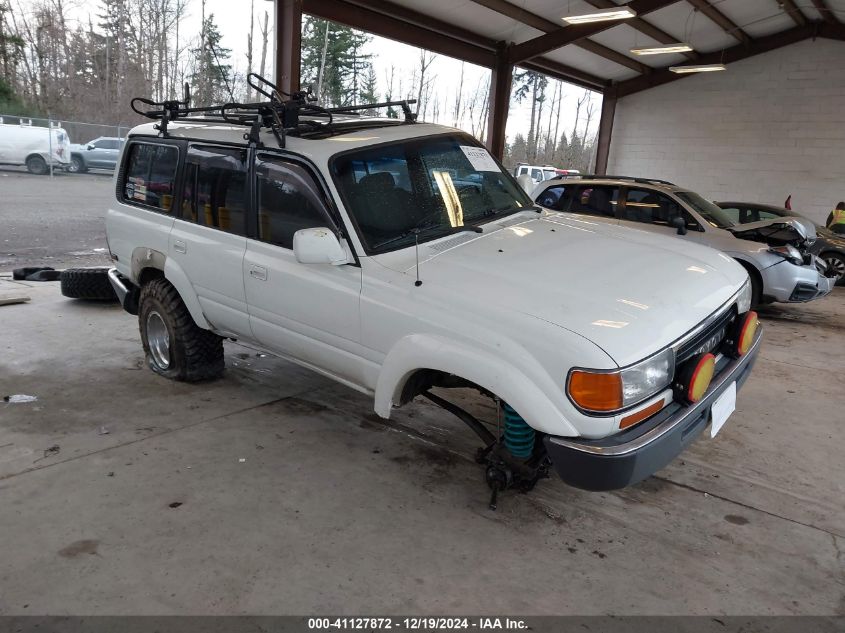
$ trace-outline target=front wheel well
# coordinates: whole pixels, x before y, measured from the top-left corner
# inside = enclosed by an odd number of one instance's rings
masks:
[[[463,388],[474,389],[487,396],[495,398],[493,394],[483,387],[473,382],[441,370],[426,368],[420,368],[408,375],[404,382],[397,406],[401,406],[411,401],[417,396],[422,394],[435,387],[447,389],[458,389]]]
[[[138,275],[138,284],[139,288],[156,279],[164,278],[165,276],[163,271],[157,268],[151,267],[143,268]]]
[[[741,259],[735,259],[747,272],[751,280],[752,288],[752,307],[756,307],[760,303],[762,299],[763,283],[762,276],[757,268],[751,264]]]

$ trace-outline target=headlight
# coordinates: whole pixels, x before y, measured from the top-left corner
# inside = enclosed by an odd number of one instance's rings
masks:
[[[798,249],[790,245],[785,245],[783,246],[778,246],[769,248],[768,251],[781,256],[795,265],[803,265],[803,258]]]
[[[738,314],[742,314],[750,310],[752,297],[752,291],[750,279],[747,279],[741,289],[737,299],[737,310]]]
[[[589,412],[608,413],[634,405],[653,395],[669,385],[674,374],[674,352],[669,348],[647,359],[624,369],[613,371],[592,371],[584,369],[577,369],[570,372],[567,388],[569,396],[576,405]]]

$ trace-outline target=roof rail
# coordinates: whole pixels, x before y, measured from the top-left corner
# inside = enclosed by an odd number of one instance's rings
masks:
[[[314,104],[316,100],[309,91],[286,93],[267,79],[255,73],[250,73],[247,77],[248,85],[269,100],[261,102],[244,103],[232,102],[210,106],[190,107],[190,85],[185,82],[182,100],[167,100],[158,102],[140,97],[133,98],[129,104],[135,112],[147,118],[160,121],[155,127],[164,137],[168,136],[168,124],[175,120],[223,123],[251,128],[244,138],[257,146],[261,145],[259,134],[261,128],[270,128],[281,147],[285,147],[285,136],[305,136],[317,133],[334,134],[333,114],[355,115],[364,110],[395,106],[401,107],[404,114],[404,123],[415,123],[416,117],[410,107],[416,100],[405,100],[327,108]],[[151,109],[142,109],[147,105]],[[310,117],[304,120],[301,116]]]
[[[610,175],[584,174],[574,173],[572,174],[564,174],[559,177],[561,178],[584,179],[594,179],[617,180],[629,181],[647,184],[663,184],[671,186],[678,186],[674,183],[666,180],[651,178]]]

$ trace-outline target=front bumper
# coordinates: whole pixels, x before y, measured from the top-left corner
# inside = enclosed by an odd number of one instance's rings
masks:
[[[823,275],[812,265],[798,266],[784,260],[761,271],[763,286],[762,292],[765,297],[778,302],[806,302],[820,298],[830,293],[834,285],[834,280]]]
[[[759,330],[751,349],[746,355],[738,359],[722,358],[717,368],[718,372],[704,398],[694,405],[688,406],[673,403],[647,421],[612,436],[596,440],[550,436],[545,437],[546,449],[558,474],[564,482],[578,488],[595,491],[618,489],[640,482],[667,465],[700,435],[709,423],[711,404],[734,382],[740,388],[749,376],[760,348],[761,334]]]

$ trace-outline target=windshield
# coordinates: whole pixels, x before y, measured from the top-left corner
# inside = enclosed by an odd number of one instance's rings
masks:
[[[334,159],[332,166],[336,183],[367,251],[371,253],[379,253],[409,246],[418,238],[420,243],[444,236],[463,226],[477,226],[498,217],[511,214],[533,206],[531,201],[512,177],[503,170],[487,151],[470,138],[456,134],[405,140],[399,142],[342,154]]]
[[[675,195],[691,206],[703,219],[713,226],[717,228],[727,229],[736,225],[725,211],[712,202],[705,199],[697,193],[686,191],[675,191]]]

